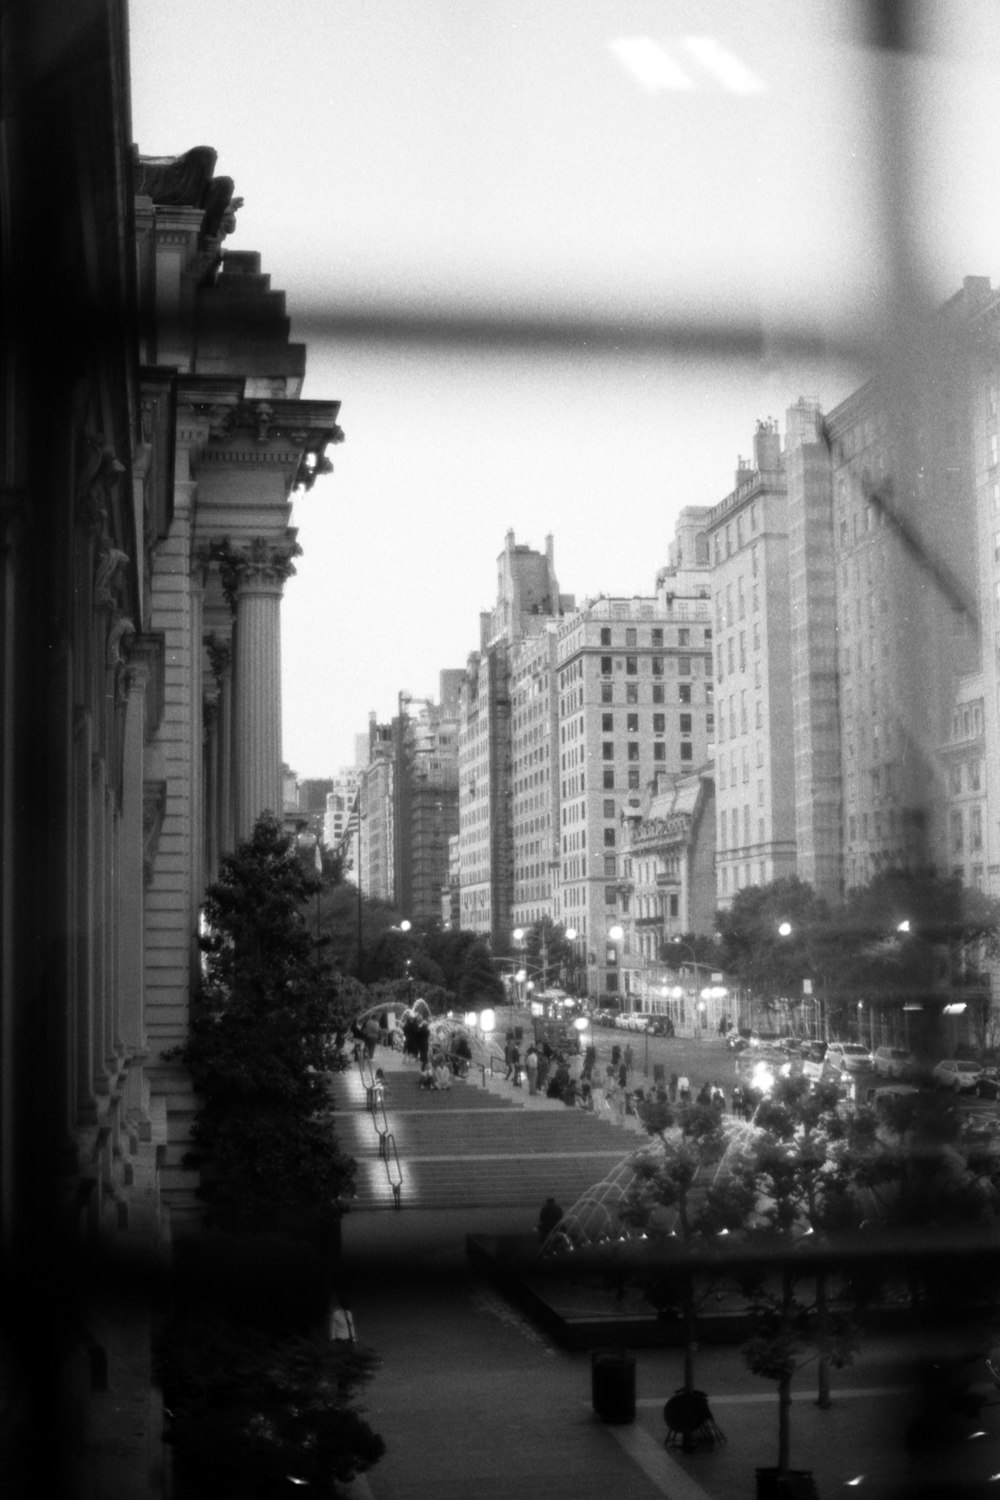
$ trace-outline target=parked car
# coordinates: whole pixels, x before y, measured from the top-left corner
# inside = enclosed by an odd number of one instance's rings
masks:
[[[984,1071],[979,1063],[969,1060],[952,1058],[939,1061],[932,1070],[932,1079],[938,1087],[950,1089],[955,1092],[976,1092]]]
[[[918,1066],[913,1053],[904,1048],[888,1046],[880,1046],[873,1052],[873,1065],[876,1075],[890,1079],[911,1080],[918,1075]]]
[[[863,1071],[872,1066],[872,1053],[861,1044],[846,1042],[831,1042],[827,1048],[824,1060],[826,1064],[841,1071],[854,1072]]]
[[[977,1086],[977,1091],[981,1098],[1000,1099],[1000,1070],[994,1066],[984,1066],[982,1073]]]
[[[654,1016],[650,1021],[647,1027],[648,1035],[655,1036],[671,1037],[675,1035],[675,1028],[672,1019],[666,1016]]]
[[[726,1035],[726,1044],[729,1049],[738,1052],[759,1046],[759,1039],[754,1031],[748,1028],[733,1028]]]

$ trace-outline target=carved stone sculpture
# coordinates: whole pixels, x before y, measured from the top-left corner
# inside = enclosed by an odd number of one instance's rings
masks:
[[[134,183],[136,193],[148,196],[158,205],[199,208],[204,210],[199,232],[202,240],[219,240],[234,230],[236,213],[244,200],[233,196],[234,184],[230,177],[213,177],[218,154],[213,147],[203,145],[195,147],[176,157],[136,157]]]

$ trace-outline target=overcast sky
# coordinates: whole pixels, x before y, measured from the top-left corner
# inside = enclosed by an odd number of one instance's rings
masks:
[[[1000,277],[1000,7],[992,0],[936,0],[919,53],[900,64],[867,47],[847,0],[743,0],[742,4],[579,0],[131,0],[133,136],[143,154],[168,155],[211,144],[245,202],[228,247],[258,251],[309,350],[305,397],[340,400],[345,443],[332,452],[336,471],[294,502],[302,555],[283,601],[284,758],[302,776],[328,776],[351,761],[371,710],[389,719],[401,690],[434,696],[442,668],[461,667],[478,644],[478,615],[496,600],[496,560],[508,529],[539,550],[551,531],[563,593],[650,594],[681,506],[715,504],[731,489],[738,454],[749,456],[756,418],[778,416],[802,394],[832,407],[859,382],[865,365],[853,351],[878,338],[896,251],[890,230],[903,226],[928,297],[947,298],[968,273]],[[483,320],[566,317],[624,330],[620,347],[593,338],[566,349],[344,336],[345,317],[441,312]],[[903,134],[914,146],[912,204],[886,227],[876,142],[884,138],[886,102],[901,81],[910,112]],[[634,348],[627,332],[698,323],[760,331],[760,349],[703,359],[686,344]],[[813,335],[810,347],[791,349],[784,332],[798,325]]]

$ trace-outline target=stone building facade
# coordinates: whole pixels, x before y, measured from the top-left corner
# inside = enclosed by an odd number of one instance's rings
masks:
[[[592,600],[560,622],[557,634],[559,758],[559,860],[558,921],[575,930],[578,967],[586,972],[589,994],[621,993],[630,951],[608,938],[621,916],[618,885],[622,819],[641,810],[643,793],[659,772],[684,772],[705,765],[715,733],[711,599],[703,512],[691,511],[681,515],[692,543],[678,564],[661,572],[655,597]]]
[[[198,917],[206,882],[263,810],[281,815],[280,598],[297,550],[290,503],[331,467],[326,450],[340,439],[337,403],[300,400],[305,350],[289,342],[284,306],[253,255],[230,248],[239,202],[208,146],[155,162],[136,153],[131,142],[125,6],[85,0],[69,8],[43,0],[31,7],[4,6],[3,277],[5,304],[2,622],[0,821],[3,842],[0,1109],[0,1229],[6,1278],[21,1279],[34,1351],[52,1334],[42,1424],[59,1425],[55,1400],[98,1355],[110,1367],[115,1399],[151,1400],[141,1318],[123,1334],[95,1289],[83,1287],[73,1326],[50,1327],[56,1301],[34,1276],[84,1246],[129,1254],[161,1253],[191,1221],[193,1184],[177,1134],[193,1103],[186,1080],[163,1054],[185,1038],[191,989],[198,975]],[[87,1438],[87,1400],[73,1396],[63,1437],[93,1475],[107,1456]],[[66,1455],[37,1431],[29,1448],[39,1493],[61,1492],[49,1465]],[[131,1451],[125,1441],[113,1457],[117,1483],[129,1485]],[[146,1493],[152,1454],[141,1451],[130,1493]],[[22,1391],[7,1410],[31,1413],[30,1392]],[[158,1432],[153,1412],[139,1424]]]
[[[460,926],[488,937],[497,954],[511,951],[514,895],[514,859],[511,678],[513,654],[526,639],[544,634],[546,622],[573,608],[573,599],[560,594],[555,572],[553,540],[548,536],[544,553],[516,543],[514,531],[509,531],[497,562],[498,594],[494,608],[480,617],[480,648],[469,656],[462,690],[459,753]]]
[[[717,865],[718,906],[725,907],[743,886],[764,884],[796,871],[794,803],[788,792],[794,781],[791,685],[791,631],[789,589],[789,548],[786,485],[778,424],[770,419],[760,423],[754,436],[752,461],[739,460],[734,490],[709,513],[706,526],[711,548],[715,630]]]

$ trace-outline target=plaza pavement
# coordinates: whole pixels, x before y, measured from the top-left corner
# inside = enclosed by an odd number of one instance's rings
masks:
[[[346,1216],[343,1237],[343,1296],[353,1312],[358,1339],[378,1352],[382,1366],[362,1397],[370,1423],[386,1439],[387,1453],[373,1469],[343,1490],[350,1500],[488,1500],[524,1495],[576,1500],[754,1500],[757,1468],[774,1465],[777,1451],[776,1388],[746,1371],[737,1347],[706,1344],[697,1352],[696,1375],[727,1441],[688,1455],[664,1446],[663,1404],[683,1383],[680,1349],[635,1350],[636,1421],[617,1426],[603,1422],[592,1408],[591,1353],[560,1350],[466,1262],[465,1235],[530,1233],[538,1209],[518,1210],[406,1210]],[[902,1439],[914,1409],[907,1355],[898,1340],[866,1338],[854,1367],[832,1375],[833,1405],[824,1411],[815,1405],[814,1368],[805,1370],[796,1381],[792,1411],[792,1467],[812,1472],[819,1497],[858,1495],[863,1500],[968,1500],[972,1496],[1000,1495],[1000,1404],[983,1408],[981,1438],[911,1457]],[[493,1078],[486,1086],[532,1109],[564,1108]]]

